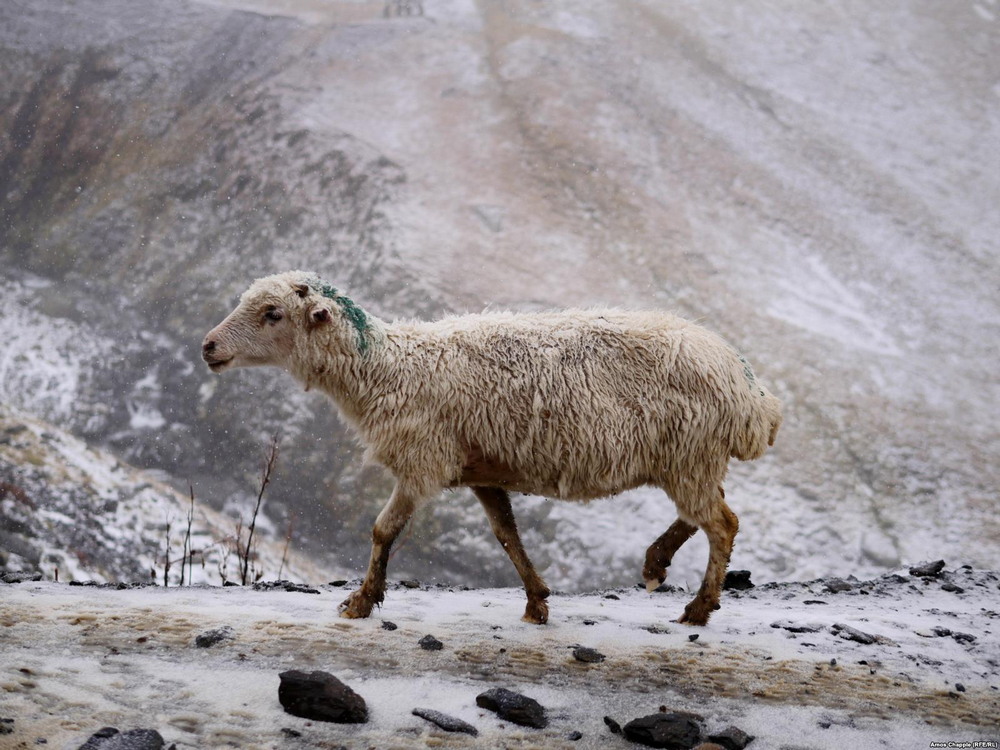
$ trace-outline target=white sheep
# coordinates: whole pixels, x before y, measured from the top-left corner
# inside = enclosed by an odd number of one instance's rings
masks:
[[[363,584],[340,605],[343,617],[366,618],[383,599],[390,548],[415,510],[444,488],[470,486],[484,507],[495,534],[522,578],[527,593],[526,622],[546,623],[549,588],[534,569],[521,543],[508,495],[512,491],[567,500],[590,500],[648,484],[662,487],[677,505],[678,519],[647,549],[643,574],[649,591],[663,582],[675,551],[701,527],[709,538],[710,554],[703,584],[678,621],[702,626],[717,607],[739,520],[725,502],[722,486],[730,457],[757,459],[772,444],[781,421],[780,403],[759,384],[746,360],[714,333],[668,313],[589,310],[523,314],[495,313],[449,317],[435,322],[382,322],[314,274],[296,271],[259,279],[243,294],[236,309],[204,338],[203,358],[214,373],[238,366],[281,366],[309,388],[327,392],[367,446],[367,456],[388,468],[397,479],[393,494],[375,522],[370,564]]]

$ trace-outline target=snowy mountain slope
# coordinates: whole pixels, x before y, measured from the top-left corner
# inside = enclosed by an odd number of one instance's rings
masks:
[[[0,748],[28,748],[43,738],[50,746],[75,748],[102,726],[154,729],[177,747],[491,747],[611,748],[637,747],[611,732],[602,717],[624,722],[666,708],[698,714],[707,734],[734,726],[755,737],[750,748],[895,748],[928,746],[932,742],[996,742],[1000,659],[995,638],[997,574],[969,569],[949,569],[939,578],[910,577],[905,570],[867,583],[834,581],[770,585],[727,596],[707,628],[687,628],[668,621],[681,611],[688,595],[631,590],[553,597],[551,624],[541,627],[519,622],[524,594],[511,590],[390,587],[385,604],[372,620],[346,622],[333,614],[345,589],[321,585],[319,594],[211,588],[81,589],[53,583],[0,584],[2,718],[14,718]],[[370,719],[365,725],[341,725],[305,720],[283,713],[278,701],[278,673],[290,669],[335,673],[367,701]],[[515,726],[477,707],[474,696],[498,685],[537,699],[548,710],[549,726],[541,730]],[[475,725],[479,737],[448,734],[410,714],[415,707],[436,709]],[[194,646],[197,635],[229,626],[232,637],[205,649]],[[594,648],[606,657],[597,664],[574,659],[575,646]],[[430,633],[444,644],[440,651],[421,650],[417,642]]]
[[[256,497],[246,497],[225,516],[198,499],[178,493],[153,474],[134,469],[107,452],[94,449],[58,428],[0,405],[0,567],[7,571],[36,571],[50,581],[132,581],[177,584],[182,580],[217,584],[241,580],[237,534],[244,549]],[[335,572],[318,565],[290,543],[286,551],[284,535],[268,517],[266,505],[257,520],[249,570],[251,582],[264,575],[300,580],[329,578]],[[192,553],[185,569],[184,562],[189,549]]]
[[[290,267],[315,267],[380,315],[426,317],[447,310],[605,304],[676,309],[719,331],[747,353],[761,377],[786,401],[786,421],[774,451],[759,464],[734,467],[727,494],[742,519],[736,564],[791,580],[845,568],[867,576],[917,556],[962,554],[975,564],[996,568],[998,457],[996,353],[999,169],[990,169],[998,127],[998,25],[983,5],[824,3],[785,9],[769,3],[555,3],[427,0],[422,17],[385,17],[381,2],[222,0],[183,4],[84,0],[73,3],[6,3],[0,10],[0,189],[1,320],[11,332],[0,350],[0,399],[168,476],[222,507],[252,490],[261,435],[282,434],[285,459],[272,490],[276,521],[299,518],[303,546],[359,573],[367,556],[368,527],[389,489],[386,476],[360,466],[358,448],[322,400],[267,372],[213,378],[198,363],[197,344],[252,276]],[[674,516],[660,492],[643,491],[584,508],[525,498],[517,505],[531,548],[552,583],[567,590],[634,581],[643,549]],[[393,570],[457,583],[510,584],[516,581],[473,500],[455,493],[422,513]],[[704,564],[704,549],[691,548],[671,571],[679,582],[696,580]]]

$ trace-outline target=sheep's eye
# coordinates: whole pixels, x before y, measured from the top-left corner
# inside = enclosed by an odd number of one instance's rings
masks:
[[[275,307],[268,307],[265,311],[264,315],[264,319],[270,322],[277,322],[283,319],[283,314],[281,310]]]

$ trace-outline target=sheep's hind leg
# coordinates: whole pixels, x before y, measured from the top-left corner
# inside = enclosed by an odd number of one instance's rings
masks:
[[[718,487],[719,499],[706,508],[704,520],[698,519],[699,524],[708,537],[710,546],[708,563],[703,581],[697,595],[686,607],[678,622],[691,625],[705,625],[713,611],[719,608],[722,587],[739,524],[737,516],[724,501],[724,494],[721,487]]]
[[[643,571],[643,576],[647,591],[651,592],[664,582],[666,578],[666,570],[670,565],[673,557],[677,550],[697,531],[697,527],[682,520],[678,519],[647,549]]]
[[[412,515],[417,504],[413,496],[400,489],[398,483],[392,496],[377,518],[372,533],[372,550],[367,574],[360,588],[343,601],[340,606],[341,615],[346,618],[364,618],[369,617],[374,606],[382,603],[385,591],[387,565],[392,546]]]
[[[508,493],[503,489],[491,487],[472,487],[473,491],[483,506],[495,535],[515,566],[524,584],[528,600],[523,620],[536,624],[546,624],[548,617],[548,606],[546,600],[550,592],[544,581],[535,570],[523,547],[512,510]]]

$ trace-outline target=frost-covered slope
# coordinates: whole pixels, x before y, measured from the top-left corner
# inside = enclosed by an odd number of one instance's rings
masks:
[[[260,436],[281,433],[285,458],[272,489],[277,520],[296,517],[302,546],[360,572],[366,560],[368,528],[389,488],[386,476],[360,467],[358,448],[321,398],[300,392],[276,373],[246,372],[215,379],[200,366],[197,343],[253,276],[294,267],[313,267],[387,319],[500,306],[519,308],[599,304],[676,309],[721,332],[744,352],[786,406],[786,422],[773,452],[758,464],[734,467],[726,496],[742,519],[736,563],[787,580],[847,569],[867,575],[924,555],[947,557],[959,547],[971,562],[996,568],[1000,382],[997,378],[1000,172],[992,145],[1000,138],[1000,21],[984,3],[832,3],[779,8],[768,2],[616,3],[433,0],[419,17],[388,16],[379,2],[224,0],[186,3],[79,0],[73,3],[7,2],[0,7],[0,319],[8,332],[0,349],[0,399],[194,488],[220,508],[252,489]],[[625,584],[637,577],[643,548],[673,520],[672,506],[656,491],[644,491],[583,508],[526,499],[518,505],[533,553],[561,589]],[[510,585],[515,579],[473,499],[456,493],[422,513],[393,568],[451,582]],[[697,578],[705,552],[694,547],[672,570],[678,581]]]
[[[912,577],[905,569],[871,582],[824,581],[771,585],[724,597],[722,608],[705,628],[688,628],[669,621],[681,611],[688,595],[630,590],[552,597],[550,625],[538,627],[518,621],[524,598],[520,591],[390,587],[384,607],[369,621],[344,621],[333,615],[344,589],[322,585],[318,594],[212,588],[80,589],[52,583],[0,584],[0,681],[4,690],[0,719],[12,718],[0,748],[30,748],[41,738],[50,746],[75,748],[101,727],[154,729],[178,748],[367,747],[637,748],[608,729],[604,716],[621,723],[665,708],[698,714],[706,735],[734,726],[752,736],[751,750],[806,747],[823,750],[925,747],[934,742],[995,742],[1000,701],[996,622],[997,574],[969,569],[950,569],[935,579]],[[285,715],[278,701],[278,674],[288,669],[325,670],[342,679],[367,701],[370,719],[363,725],[336,725]],[[549,726],[540,730],[513,725],[476,706],[475,696],[498,685],[536,698],[547,710]],[[410,713],[416,707],[439,710],[475,725],[480,736],[447,734]],[[200,633],[228,626],[231,637],[205,649],[194,645]],[[605,660],[590,664],[573,658],[576,645],[598,650]],[[417,642],[429,633],[444,644],[440,651],[421,650]]]
[[[135,470],[106,451],[95,449],[52,425],[0,405],[0,570],[40,574],[49,580],[85,582],[125,581],[176,584],[183,582],[205,583],[240,582],[240,553],[245,550],[256,497],[247,497],[221,514],[196,498],[179,494],[154,473]],[[315,563],[290,543],[286,549],[283,532],[269,520],[266,505],[257,518],[247,571],[250,583],[263,576],[313,580],[329,578],[335,572]]]

